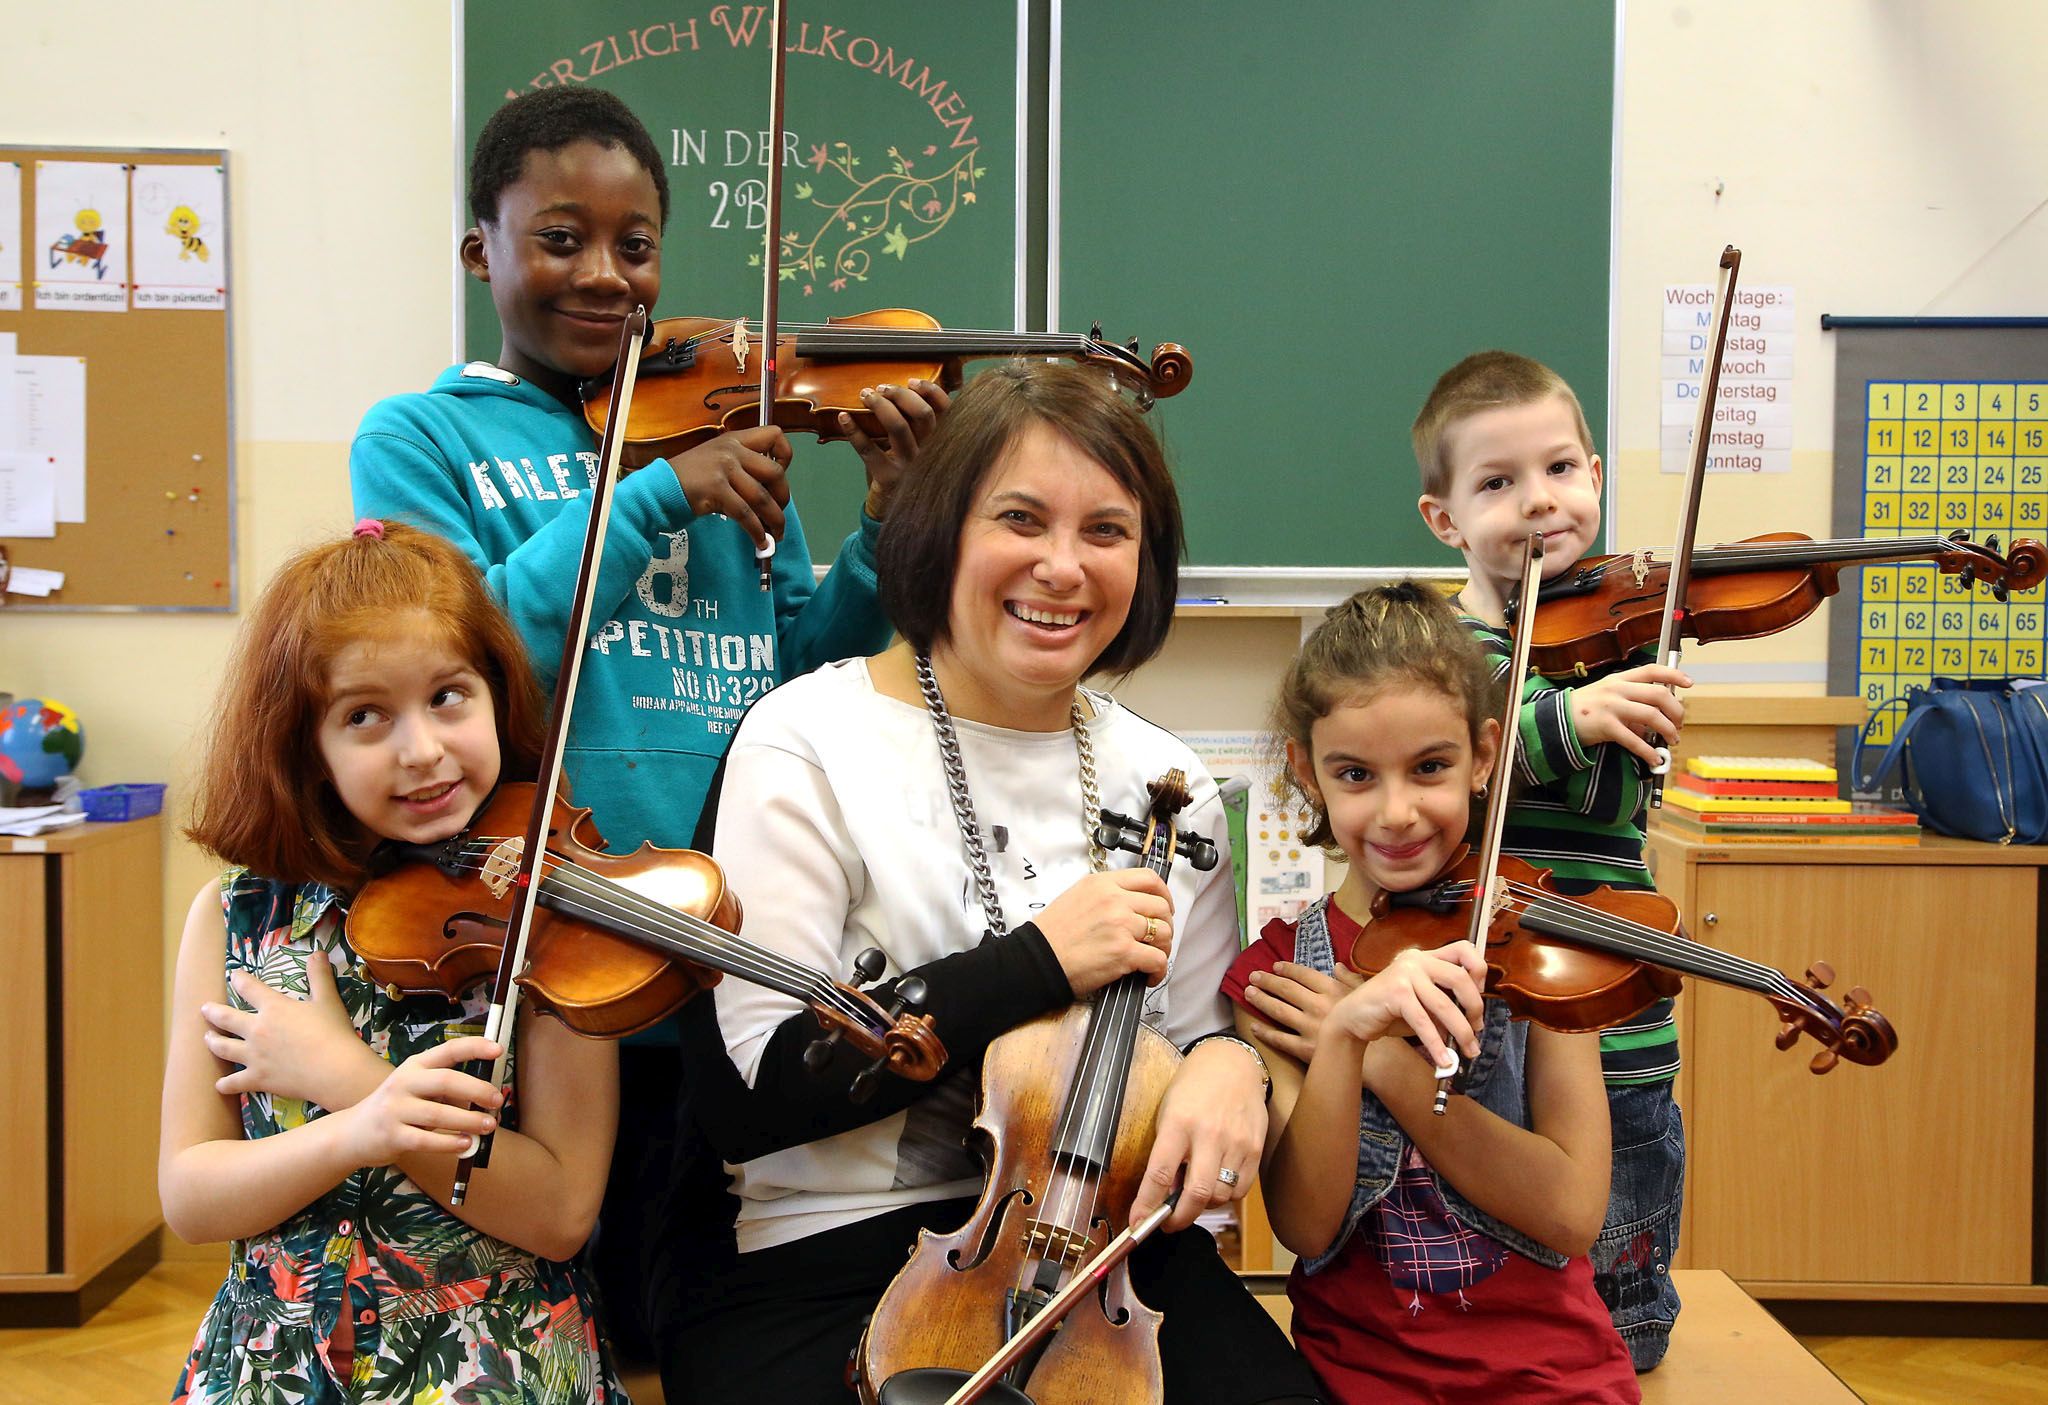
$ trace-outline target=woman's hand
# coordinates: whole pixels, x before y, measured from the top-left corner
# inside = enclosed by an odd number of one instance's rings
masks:
[[[736,522],[757,544],[767,538],[781,539],[784,529],[784,509],[790,497],[786,473],[793,451],[781,428],[771,425],[729,432],[669,460],[693,513],[699,516],[724,515]]]
[[[232,991],[252,1008],[246,1011],[224,1003],[206,1002],[199,1009],[208,1026],[202,1039],[213,1056],[242,1067],[214,1081],[215,1090],[228,1096],[260,1092],[317,1103],[331,1111],[347,1106],[359,1096],[366,1068],[372,1082],[382,1079],[384,1064],[358,1037],[338,993],[330,958],[317,950],[307,960],[308,996],[303,1000],[272,988],[251,972],[237,969],[227,978]]]
[[[1245,994],[1247,1002],[1262,1018],[1251,1023],[1252,1034],[1268,1046],[1306,1065],[1313,1055],[1321,1025],[1340,1000],[1363,982],[1363,977],[1344,966],[1331,975],[1294,962],[1278,962],[1271,971],[1253,971]]]
[[[1404,950],[1382,971],[1342,998],[1330,1011],[1322,1028],[1339,1030],[1364,1045],[1391,1032],[1413,1033],[1433,1066],[1443,1067],[1454,1043],[1469,1058],[1476,1058],[1481,1050],[1475,1030],[1483,1024],[1481,988],[1487,970],[1478,948],[1466,939],[1432,951]]]
[[[918,379],[905,386],[882,385],[862,391],[863,404],[879,421],[885,437],[878,442],[857,428],[851,415],[841,414],[840,427],[863,460],[870,485],[865,507],[869,516],[879,520],[886,515],[889,499],[906,469],[913,463],[951,404],[947,391],[935,382]]]
[[[1033,919],[1055,953],[1077,999],[1132,971],[1143,972],[1152,986],[1166,976],[1173,934],[1171,902],[1165,882],[1148,869],[1136,868],[1095,873],[1078,880]]]
[[[463,1062],[496,1060],[502,1046],[478,1036],[462,1036],[417,1053],[393,1069],[374,1091],[350,1108],[331,1115],[345,1126],[344,1145],[356,1166],[390,1165],[406,1154],[462,1155],[472,1141],[496,1127],[495,1110],[502,1105],[503,1095],[486,1080],[458,1071]]]
[[[1166,1200],[1178,1182],[1181,1197],[1163,1227],[1170,1231],[1184,1229],[1209,1208],[1243,1198],[1257,1173],[1267,1130],[1264,1071],[1243,1045],[1219,1038],[1200,1045],[1186,1057],[1161,1102],[1154,1144],[1129,1218],[1135,1224]]]

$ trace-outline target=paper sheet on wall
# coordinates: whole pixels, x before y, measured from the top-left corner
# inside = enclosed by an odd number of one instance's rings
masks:
[[[57,523],[85,522],[86,499],[86,364],[83,358],[55,356],[15,356],[13,375],[19,451],[48,459],[55,482]]]
[[[7,593],[46,598],[64,585],[64,572],[13,565],[7,579]]]
[[[127,227],[128,167],[120,162],[36,162],[36,258],[33,275],[36,309],[124,312],[128,309],[129,232]]]
[[[54,468],[46,457],[17,451],[0,451],[0,537],[51,537],[55,536],[56,484]]]
[[[19,311],[22,305],[22,283],[27,276],[26,251],[21,234],[21,167],[19,163],[0,161],[0,311]]]
[[[132,173],[135,216],[133,305],[138,309],[218,309],[226,306],[225,276],[227,241],[224,174],[218,166],[137,164]]]

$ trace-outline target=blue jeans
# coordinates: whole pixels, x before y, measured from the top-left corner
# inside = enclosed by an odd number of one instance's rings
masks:
[[[1671,1081],[1646,1084],[1608,1086],[1613,1148],[1611,1195],[1606,1220],[1591,1254],[1596,1289],[1607,1307],[1639,1373],[1653,1368],[1663,1359],[1680,1303],[1669,1271],[1679,1232],[1685,1150],[1683,1117],[1672,1097]]]

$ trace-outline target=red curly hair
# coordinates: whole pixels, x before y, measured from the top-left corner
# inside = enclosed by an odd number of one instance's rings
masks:
[[[218,699],[186,837],[228,862],[284,882],[318,882],[346,890],[360,882],[367,851],[359,826],[341,804],[318,746],[318,722],[329,701],[330,672],[336,657],[353,643],[391,638],[423,613],[451,651],[465,659],[489,684],[500,744],[502,774],[512,779],[533,775],[544,741],[547,707],[518,634],[490,595],[476,567],[459,549],[438,536],[394,522],[300,552],[279,569],[246,619]]]

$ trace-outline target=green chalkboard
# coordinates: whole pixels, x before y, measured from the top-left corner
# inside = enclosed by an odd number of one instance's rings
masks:
[[[1421,526],[1407,429],[1436,375],[1468,352],[1500,345],[1546,360],[1576,388],[1598,435],[1607,404],[1614,9],[1606,0],[1308,0],[1290,5],[1202,0],[1087,0],[1062,7],[1056,299],[1061,323],[1187,344],[1196,364],[1190,389],[1157,409],[1188,507],[1191,561],[1209,565],[1383,566],[1456,564]]]
[[[1016,11],[1011,5],[924,0],[795,0],[785,40],[787,63],[780,318],[793,323],[899,305],[924,310],[948,327],[1012,329],[1019,263],[1016,233]],[[667,160],[673,207],[664,239],[664,283],[658,315],[760,316],[761,298],[770,51],[764,5],[702,1],[664,6],[585,0],[474,0],[463,8],[464,153],[491,112],[512,94],[532,87],[587,82],[616,91],[641,116]],[[845,445],[799,444],[793,481],[815,557],[828,561],[854,520],[866,486],[857,456]],[[485,288],[471,283],[465,302],[466,355],[495,360],[501,333]]]

